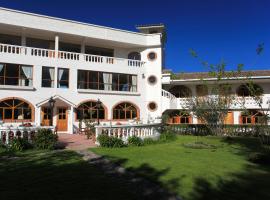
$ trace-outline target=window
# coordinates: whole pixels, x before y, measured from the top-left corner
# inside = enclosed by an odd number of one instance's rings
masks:
[[[33,76],[32,71],[33,73],[33,67],[31,66],[22,65],[14,64],[0,63],[0,84],[3,85],[25,86],[32,86],[33,84]]]
[[[240,117],[240,123],[245,124],[267,124],[267,116],[266,116],[262,113],[256,110],[250,110],[246,113],[242,113]]]
[[[125,102],[120,104],[119,104],[114,107],[113,112],[113,119],[124,119],[124,120],[137,118],[138,117],[138,113],[137,109],[134,105],[130,103]]]
[[[58,88],[69,88],[69,70],[67,69],[62,68],[58,68]]]
[[[150,52],[147,56],[150,61],[152,61],[156,60],[157,56],[158,55],[154,52]]]
[[[96,102],[94,101],[87,101],[89,102],[85,102],[79,105],[77,109],[77,119],[80,120],[86,119],[90,120],[97,119],[99,116],[99,119],[105,119],[105,109],[103,105],[102,105],[100,109],[97,109]]]
[[[153,75],[152,75],[148,77],[148,82],[152,85],[153,85],[157,82],[157,78]]]
[[[54,79],[55,69],[52,67],[42,67],[42,87],[44,87],[53,88],[54,86]]]
[[[32,121],[32,107],[27,103],[21,100],[15,98],[11,98],[6,100],[0,101],[0,120],[12,122],[21,121]]]
[[[128,59],[135,60],[141,60],[141,54],[138,52],[132,52],[128,54]]]
[[[169,123],[176,124],[187,124],[191,123],[191,118],[190,114],[184,111],[173,111],[168,115],[170,116],[169,121]]]
[[[151,111],[155,111],[157,108],[157,104],[154,102],[150,102],[148,105],[148,109]]]
[[[78,70],[78,75],[77,79],[78,85],[78,89],[91,89],[98,90],[115,91],[119,91],[136,92],[137,90],[137,76],[135,75],[124,74],[112,73],[102,72],[92,71],[82,70]]]

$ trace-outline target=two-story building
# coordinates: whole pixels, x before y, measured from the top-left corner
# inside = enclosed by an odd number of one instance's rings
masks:
[[[79,121],[83,119],[95,120],[99,119],[102,123],[127,123],[131,120],[138,120],[142,123],[150,122],[161,115],[161,80],[163,45],[163,37],[164,25],[137,26],[138,32],[133,32],[78,22],[14,10],[0,8],[0,120],[7,124],[30,123],[38,126],[55,125],[59,132],[66,132],[73,133],[78,127]],[[99,99],[102,106],[96,104]]]
[[[24,123],[30,123],[36,126],[45,126],[52,125],[56,127],[59,132],[75,133],[79,126],[79,121],[86,119],[99,121],[103,124],[110,124],[145,123],[153,123],[165,113],[170,115],[169,123],[175,124],[202,123],[191,113],[184,112],[187,98],[209,94],[201,84],[202,79],[211,83],[211,79],[207,73],[182,73],[173,78],[170,73],[163,70],[164,62],[164,43],[166,39],[165,28],[162,24],[145,25],[137,26],[138,32],[134,32],[95,25],[3,8],[0,8],[0,121],[10,125],[18,125]],[[239,80],[240,76],[230,80],[232,84],[232,94],[245,99],[246,108],[250,110],[251,115],[244,117],[239,106],[233,107],[226,118],[226,124],[255,124],[261,114],[258,106],[251,97],[244,83]],[[262,104],[265,109],[269,108],[270,89],[269,85],[270,79],[270,70],[242,72],[252,74],[251,78],[263,91],[263,100]]]

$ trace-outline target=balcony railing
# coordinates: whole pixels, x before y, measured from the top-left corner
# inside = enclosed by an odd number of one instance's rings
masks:
[[[5,44],[0,43],[0,53],[2,53],[20,55],[38,57],[46,58],[51,59],[67,60],[78,61],[93,63],[107,64],[111,65],[115,65],[122,64],[133,67],[143,67],[145,63],[145,62],[142,61],[126,59],[122,58],[110,57],[94,55],[78,53],[62,51],[58,51],[47,49],[36,48],[13,45]]]

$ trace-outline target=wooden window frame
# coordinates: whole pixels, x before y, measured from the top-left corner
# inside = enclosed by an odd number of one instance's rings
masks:
[[[96,101],[90,100],[88,101],[83,102],[80,104],[79,105],[76,110],[76,121],[82,120],[84,119],[91,120],[97,120],[98,118],[88,118],[90,119],[86,118],[80,119],[78,117],[78,110],[82,111],[84,114],[84,110],[96,110],[97,111],[98,109],[96,108],[95,107],[96,107],[96,105],[94,106],[92,104],[90,108],[89,106],[89,109],[80,108],[80,106],[84,106],[82,105],[86,104],[90,102],[92,103],[96,103]],[[106,107],[102,104],[101,105],[102,108],[100,109],[99,110],[100,111],[102,109],[104,110],[104,118],[100,118],[98,119],[101,120],[106,120],[107,115],[107,111]],[[99,111],[97,114],[98,115],[99,115]],[[94,108],[95,108],[95,109],[92,109]],[[87,106],[88,108],[88,105]]]
[[[28,102],[22,99],[14,97],[10,98],[8,98],[1,100],[0,101],[1,103],[6,101],[11,100],[13,101],[12,106],[8,106],[8,105],[9,104],[5,103],[7,106],[5,107],[0,107],[1,110],[2,108],[2,121],[5,122],[9,122],[13,123],[20,122],[33,122],[34,120],[34,107]],[[31,113],[31,119],[15,119],[14,117],[15,113],[15,109],[22,104],[24,104],[24,103],[28,105],[28,108],[22,108],[22,115],[24,112],[24,110],[29,109]],[[10,114],[12,115],[10,119],[5,119],[5,110],[8,110],[6,109],[11,110],[12,113]],[[19,100],[20,102],[20,103],[14,106],[14,100]]]
[[[61,68],[57,68],[57,88],[64,89],[69,89],[70,83],[69,85],[70,81],[70,70],[68,68],[64,68],[60,67]],[[61,69],[69,71],[68,72],[68,79],[66,80],[59,80],[59,70]],[[60,87],[60,83],[59,85],[60,82],[67,82],[68,84],[67,88],[64,88]]]
[[[135,104],[128,102],[121,102],[114,106],[112,110],[112,114],[113,116],[112,115],[113,120],[130,120],[136,118],[138,119],[139,117],[139,112],[138,108]],[[124,110],[124,115],[125,117],[123,118],[121,118],[120,113],[122,111]],[[135,112],[136,117],[132,117],[132,113]],[[122,108],[118,108],[116,107],[120,106],[124,104],[126,106],[122,106]],[[127,115],[127,114],[128,112],[131,117],[132,118],[128,118]],[[134,107],[135,111],[131,110],[130,108]],[[115,112],[117,112],[117,118],[115,118]],[[129,106],[126,105],[130,104],[129,105]],[[129,107],[128,109],[126,108]]]
[[[54,88],[55,86],[55,67],[43,66],[42,65],[42,70],[41,74],[42,72],[41,77],[41,87],[44,88]],[[52,80],[46,79],[43,78],[43,68],[47,68],[54,69],[54,76]],[[43,84],[43,80],[47,81],[51,81],[49,82],[53,83],[53,87],[46,87],[42,86]]]
[[[104,89],[104,83],[101,82],[100,78],[103,73],[107,73],[111,75],[111,76],[116,75],[117,77],[117,81],[116,90],[114,90],[114,83],[111,84],[112,88],[113,89],[109,91],[121,91],[123,90],[120,90],[121,86],[125,85],[127,84],[120,84],[120,75],[124,75],[128,77],[127,78],[128,90],[126,90],[123,92],[135,92],[133,91],[130,91],[130,89],[135,87],[136,90],[135,91],[136,93],[138,90],[138,76],[133,74],[115,73],[110,72],[106,72],[87,70],[83,70],[79,69],[77,75],[77,89],[84,89],[97,90],[101,90],[108,91]],[[97,82],[90,82],[90,76],[91,72],[97,73]],[[86,81],[80,81],[79,78],[79,73],[82,72],[83,72],[87,74],[86,77]],[[136,85],[132,85],[132,81],[130,81],[132,76],[136,76],[137,77],[137,81]],[[92,89],[90,88],[90,84],[97,84],[97,89]],[[79,85],[82,84],[86,86],[86,88],[79,88]]]
[[[11,85],[9,86],[14,86],[25,87],[22,85],[21,84],[21,80],[32,80],[32,86],[25,86],[27,87],[32,87],[33,85],[33,72],[34,68],[33,65],[25,65],[21,64],[7,63],[0,63],[1,64],[3,64],[3,68],[2,70],[4,71],[4,75],[2,76],[0,76],[0,79],[3,79],[3,84],[0,83],[0,85],[7,85],[6,82],[7,80],[5,79],[16,79],[18,80],[18,84],[16,85]],[[19,71],[18,72],[18,76],[14,77],[10,77],[6,76],[7,69],[6,71],[6,69],[8,64],[13,65],[17,65]],[[31,78],[27,79],[22,79],[21,76],[22,78],[21,70],[22,72],[21,67],[24,66],[32,67],[32,73]]]

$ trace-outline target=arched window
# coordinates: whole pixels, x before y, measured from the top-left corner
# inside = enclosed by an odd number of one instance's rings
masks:
[[[247,96],[261,95],[263,94],[263,90],[259,85],[255,84],[251,85],[248,87],[248,85],[244,84],[246,85],[240,85],[237,90],[237,95],[240,96],[246,97]]]
[[[132,52],[128,54],[128,59],[137,60],[141,60],[141,54],[138,52]]]
[[[262,113],[256,110],[249,110],[249,111],[241,113],[240,120],[240,124],[267,124],[267,116],[266,116]]]
[[[98,110],[97,105],[98,104],[94,101],[86,101],[88,102],[84,102],[77,107],[77,119],[80,120],[86,119],[91,120],[95,120],[99,118],[100,119],[105,119],[105,108],[102,104],[101,106]]]
[[[133,119],[138,117],[138,111],[136,107],[132,104],[127,102],[122,102],[124,103],[121,103],[117,105],[113,108],[113,119]]]
[[[33,120],[33,107],[29,104],[22,100],[15,98],[9,98],[0,102],[0,120],[5,121],[12,122],[23,121],[27,121],[29,122]]]
[[[173,94],[175,97],[180,98],[184,98],[191,97],[192,95],[192,94],[191,90],[187,87],[183,85],[178,85],[176,86],[175,86],[170,89],[169,88],[169,92]]]
[[[169,115],[169,123],[172,124],[188,124],[192,123],[192,118],[191,116],[188,112],[184,111],[172,111]]]

